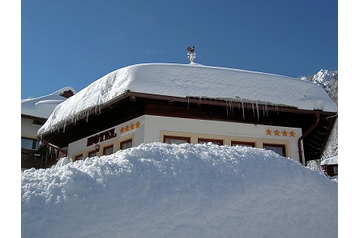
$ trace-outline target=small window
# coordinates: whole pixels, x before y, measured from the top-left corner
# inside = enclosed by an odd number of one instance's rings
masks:
[[[251,147],[255,147],[255,142],[251,142],[237,141],[232,141],[231,144],[231,146],[242,146]]]
[[[103,150],[103,155],[109,155],[113,153],[113,145],[109,145],[111,146],[104,147]]]
[[[336,175],[338,175],[338,166],[334,166],[333,168],[335,176]]]
[[[75,155],[75,160],[73,161],[82,160],[83,160],[83,154],[81,154],[76,156]]]
[[[265,144],[264,142],[263,147],[264,149],[271,150],[282,156],[286,157],[286,152],[285,145],[275,144]]]
[[[199,138],[198,141],[199,144],[202,144],[212,142],[213,144],[222,145],[223,145],[223,140],[207,139]]]
[[[88,157],[93,157],[97,156],[97,150],[93,151],[92,151],[88,153]]]
[[[27,138],[21,137],[21,148],[24,149],[28,149],[37,150],[39,148],[40,142],[39,140]]]
[[[190,143],[190,137],[186,137],[174,136],[164,136],[164,143],[173,144],[179,144],[186,143]]]
[[[133,147],[132,146],[132,140],[130,139],[131,140],[124,141],[120,143],[120,146],[121,150],[125,150],[125,149]]]

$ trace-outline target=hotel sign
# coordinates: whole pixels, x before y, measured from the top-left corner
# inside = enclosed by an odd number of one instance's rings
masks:
[[[117,136],[117,133],[115,133],[115,128],[111,129],[101,133],[88,138],[87,141],[87,146],[92,146],[90,145],[97,144],[99,142],[100,142],[114,138]]]

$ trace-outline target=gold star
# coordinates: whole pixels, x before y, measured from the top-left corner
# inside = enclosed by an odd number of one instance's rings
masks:
[[[140,122],[138,122],[135,124],[136,128],[139,128],[140,126]]]
[[[125,131],[128,132],[129,131],[129,127],[128,124],[125,128]]]
[[[275,136],[279,136],[280,132],[277,130],[275,130],[274,134],[275,132]]]
[[[130,130],[133,130],[135,127],[136,126],[132,123],[130,126]]]
[[[123,132],[124,134],[124,130],[123,126],[120,130],[121,135]]]
[[[291,131],[290,133],[290,137],[295,137],[295,132]]]
[[[282,133],[282,135],[287,137],[287,133],[289,133],[284,130]]]
[[[271,135],[271,130],[269,129],[266,130],[267,135]]]

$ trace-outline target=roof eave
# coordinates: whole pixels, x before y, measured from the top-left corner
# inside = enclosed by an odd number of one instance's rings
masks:
[[[259,110],[277,111],[304,114],[315,114],[318,110],[310,110],[300,109],[296,107],[285,105],[278,105],[270,103],[265,102],[244,100],[238,98],[237,100],[233,99],[215,98],[202,97],[192,96],[181,97],[155,94],[142,93],[138,92],[133,92],[129,90],[119,96],[100,105],[101,110],[107,108],[111,108],[114,104],[127,98],[133,101],[138,97],[139,98],[153,99],[174,102],[182,102],[190,104],[192,103],[199,104],[203,104],[217,106],[227,107],[232,106],[229,104],[235,102],[242,103],[242,107],[246,109],[252,109],[252,103],[255,103]],[[337,112],[333,112],[319,111],[322,116],[333,116],[337,114]],[[89,117],[94,114],[98,114],[98,110],[92,108],[88,113]],[[50,130],[44,132],[41,136],[45,137],[53,132]],[[66,123],[66,127],[74,124],[73,122]],[[62,128],[58,128],[55,130],[59,130]]]

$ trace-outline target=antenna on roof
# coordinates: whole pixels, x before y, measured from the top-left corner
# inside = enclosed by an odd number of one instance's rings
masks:
[[[196,53],[194,52],[195,48],[195,46],[191,47],[187,47],[187,52],[188,50],[187,56],[190,61],[190,63],[194,63],[194,59],[196,58]]]

